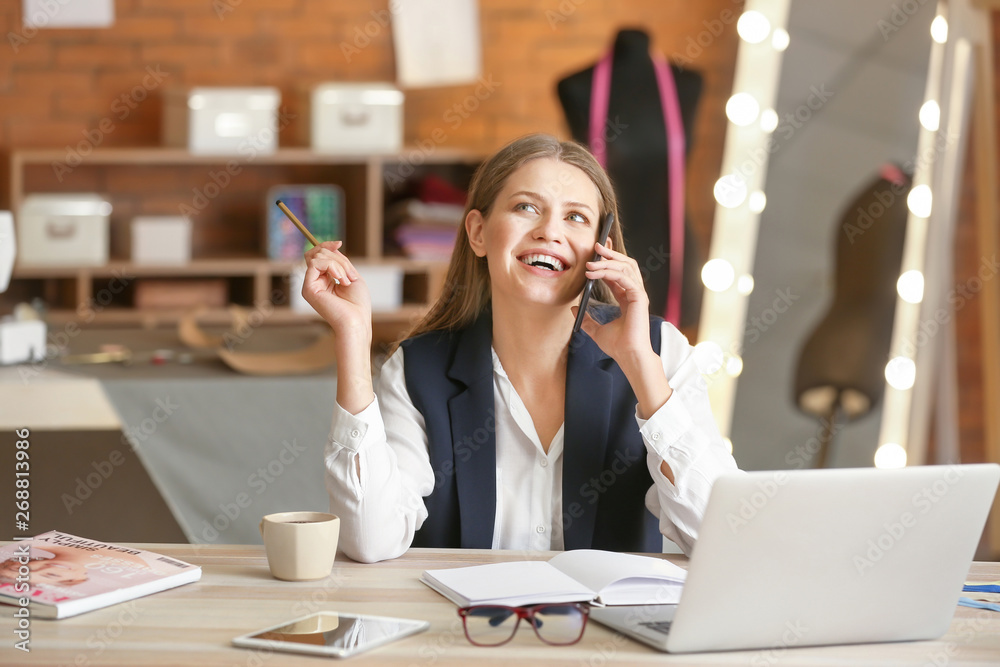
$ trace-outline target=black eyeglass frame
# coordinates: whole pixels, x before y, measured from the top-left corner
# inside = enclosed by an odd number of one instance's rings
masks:
[[[548,603],[514,607],[502,605],[481,605],[459,608],[458,613],[463,622],[463,630],[468,641],[475,646],[486,647],[501,646],[511,641],[515,635],[522,619],[527,619],[537,638],[546,644],[553,646],[568,646],[578,643],[583,636],[589,617],[589,605],[577,602],[569,603]],[[473,639],[470,635],[466,620],[469,615],[476,611],[490,609],[504,610],[518,617],[509,636],[504,641],[494,644],[483,644]],[[535,616],[538,611],[555,607],[559,608],[574,609],[580,612],[582,616],[582,621],[579,634],[573,641],[556,643],[548,640],[539,633],[538,626],[535,621]]]

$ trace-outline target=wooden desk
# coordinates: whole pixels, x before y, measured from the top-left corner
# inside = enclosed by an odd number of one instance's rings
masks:
[[[0,664],[69,666],[116,665],[131,667],[162,665],[232,666],[321,665],[323,658],[237,649],[229,644],[234,636],[316,610],[334,610],[397,616],[430,620],[430,630],[350,659],[352,664],[427,667],[442,665],[557,665],[590,666],[647,664],[752,665],[990,665],[1000,664],[1000,613],[958,607],[948,634],[935,641],[670,656],[656,651],[590,622],[582,642],[570,647],[551,647],[540,643],[528,627],[521,627],[512,643],[499,648],[477,648],[467,642],[453,604],[417,581],[423,569],[479,563],[551,557],[544,553],[412,549],[401,559],[370,565],[339,561],[331,577],[319,582],[287,583],[271,578],[261,546],[141,545],[203,566],[203,578],[196,583],[60,621],[31,620],[31,653],[14,650],[11,613],[0,611]],[[973,580],[1000,580],[1000,563],[974,563],[970,576]],[[683,565],[683,556],[668,556]]]

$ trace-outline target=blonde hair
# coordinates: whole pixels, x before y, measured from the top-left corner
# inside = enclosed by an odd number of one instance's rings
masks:
[[[457,330],[472,324],[491,303],[491,286],[486,259],[476,256],[471,247],[464,222],[471,210],[477,210],[486,218],[497,197],[511,175],[529,161],[542,158],[551,158],[574,166],[584,171],[597,188],[600,196],[600,211],[595,229],[608,213],[615,213],[615,219],[609,236],[615,249],[621,251],[624,247],[622,229],[614,190],[608,175],[589,151],[578,143],[561,141],[547,134],[530,134],[517,139],[500,149],[477,169],[471,181],[467,202],[441,294],[425,316],[403,335],[403,339],[438,330]],[[593,300],[608,303],[613,302],[609,288],[601,281],[596,281],[593,292]]]

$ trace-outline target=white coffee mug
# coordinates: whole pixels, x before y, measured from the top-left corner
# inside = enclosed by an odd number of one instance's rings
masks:
[[[276,578],[289,581],[313,580],[326,577],[331,573],[335,558],[339,538],[340,518],[330,513],[303,511],[299,512],[286,512],[267,515],[261,520],[260,528],[271,573]]]

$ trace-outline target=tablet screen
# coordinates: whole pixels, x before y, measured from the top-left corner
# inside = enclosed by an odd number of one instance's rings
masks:
[[[320,612],[237,638],[234,643],[243,647],[267,646],[273,649],[297,652],[316,653],[345,657],[426,629],[429,624],[424,621],[333,612]]]

